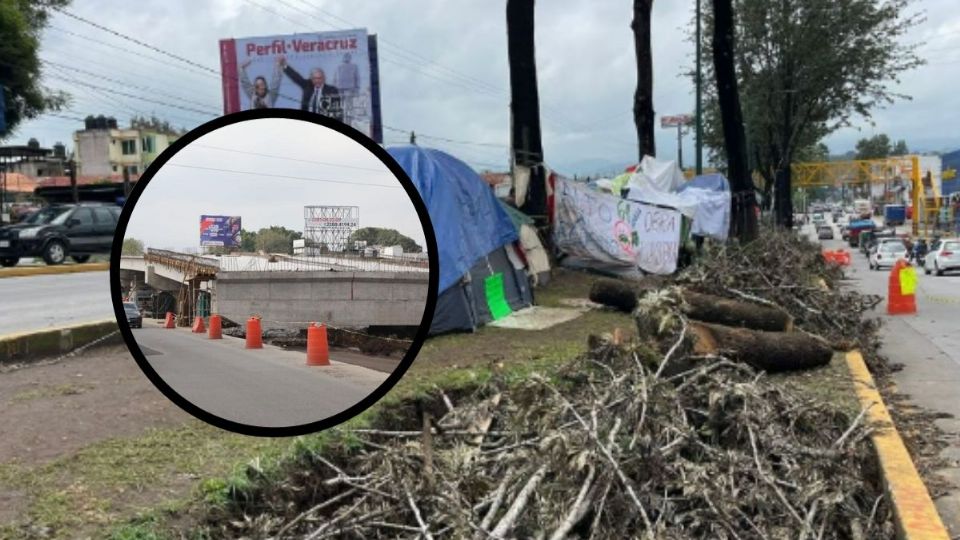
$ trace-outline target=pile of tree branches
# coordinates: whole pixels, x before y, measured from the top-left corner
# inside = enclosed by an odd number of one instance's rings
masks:
[[[883,298],[840,287],[844,272],[836,265],[825,261],[818,246],[788,231],[766,230],[755,240],[745,245],[729,244],[708,246],[701,258],[678,276],[676,283],[688,289],[757,303],[785,310],[792,318],[796,330],[824,338],[836,350],[860,349],[871,370],[878,375],[886,375],[891,368],[879,354],[879,319],[866,316],[868,312],[882,302]]]
[[[702,358],[695,369],[667,377],[664,366],[672,359],[642,348],[626,349],[606,343],[562,368],[551,378],[536,376],[512,386],[494,382],[453,400],[439,391],[412,423],[381,429],[355,429],[348,433],[360,449],[344,460],[313,453],[310,479],[290,490],[309,495],[309,505],[278,508],[226,524],[223,534],[281,538],[627,538],[893,538],[889,509],[875,475],[862,414],[854,419],[832,405],[814,402],[772,382],[748,366],[719,358]]]

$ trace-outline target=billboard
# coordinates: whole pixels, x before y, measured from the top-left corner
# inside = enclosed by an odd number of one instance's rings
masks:
[[[238,216],[222,216],[202,215],[200,218],[200,246],[240,247],[241,218]]]
[[[308,218],[305,223],[310,228],[325,229],[357,228],[359,225],[359,219],[355,217],[319,217],[315,218]]]
[[[693,124],[694,120],[693,116],[688,114],[677,115],[661,116],[661,128],[674,127]]]
[[[295,108],[329,116],[345,122],[382,144],[382,128],[380,120],[379,77],[375,36],[367,36],[366,28],[324,32],[229,39],[220,40],[221,68],[225,114],[256,108]]]

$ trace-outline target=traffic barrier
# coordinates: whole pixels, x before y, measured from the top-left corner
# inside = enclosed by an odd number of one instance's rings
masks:
[[[222,321],[219,315],[214,314],[210,316],[208,335],[209,339],[222,339]]]
[[[315,322],[311,322],[307,330],[307,365],[312,366],[325,366],[330,365],[329,358],[329,352],[326,328],[322,323],[318,327]]]
[[[826,262],[830,263],[831,262],[843,266],[849,266],[851,262],[850,252],[842,249],[837,250],[823,250],[822,254]]]
[[[917,314],[915,289],[917,280],[915,269],[903,259],[898,259],[891,270],[888,280],[888,302],[887,311],[889,315],[908,314]]]
[[[171,311],[166,313],[166,318],[164,328],[169,329],[174,329],[175,327],[174,315]]]
[[[263,347],[262,340],[262,331],[260,319],[255,317],[250,317],[247,322],[246,329],[246,349],[258,349]]]
[[[206,329],[204,323],[203,317],[200,316],[196,316],[192,328],[192,333],[205,333]]]

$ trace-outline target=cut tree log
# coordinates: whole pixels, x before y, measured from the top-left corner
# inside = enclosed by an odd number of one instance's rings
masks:
[[[718,353],[740,362],[748,364],[755,368],[770,372],[777,372],[808,369],[828,364],[833,356],[833,350],[821,340],[801,333],[789,332],[769,332],[690,321],[690,333],[695,341],[694,348],[699,354]]]
[[[685,314],[692,319],[706,322],[766,331],[791,331],[793,327],[792,317],[785,311],[779,308],[761,305],[749,302],[728,299],[723,297],[686,290],[682,291],[683,302],[682,309]]]
[[[681,307],[683,313],[692,319],[707,322],[767,331],[793,331],[793,319],[785,310],[775,307],[686,290],[679,293],[683,300]],[[604,279],[596,281],[590,290],[590,300],[626,312],[631,312],[638,306],[638,296],[651,289],[622,281]]]
[[[591,301],[629,313],[636,308],[638,300],[638,289],[623,281],[610,279],[599,279],[592,285],[589,296]]]

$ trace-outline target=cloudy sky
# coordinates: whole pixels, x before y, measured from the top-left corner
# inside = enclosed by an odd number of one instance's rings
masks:
[[[304,205],[359,206],[360,227],[379,227],[396,229],[424,246],[424,234],[414,207],[396,179],[376,157],[350,138],[319,125],[291,119],[260,119],[242,122],[218,129],[189,144],[164,165],[150,181],[134,208],[125,237],[141,239],[147,247],[181,249],[198,247],[200,215],[241,216],[243,229],[252,230],[277,225],[298,231],[304,231]]]
[[[416,130],[419,143],[447,150],[478,168],[505,169],[510,126],[504,1],[383,0],[371,1],[322,0],[146,0],[128,9],[116,9],[116,2],[104,0],[75,0],[70,10],[77,15],[199,65],[219,69],[218,39],[365,27],[380,38],[383,119],[387,145],[405,140],[408,130]],[[635,158],[635,134],[630,111],[637,73],[630,29],[631,2],[624,0],[542,0],[537,3],[536,45],[547,163],[564,173],[583,173],[604,165],[617,168]],[[220,80],[216,74],[146,48],[59,13],[46,33],[41,54],[47,62],[45,84],[74,94],[74,106],[62,115],[76,117],[102,113],[124,120],[135,114],[155,114],[189,128],[221,112]],[[904,40],[917,45],[929,64],[904,75],[894,89],[914,97],[875,113],[875,126],[866,122],[831,135],[825,142],[835,155],[852,150],[857,139],[881,132],[906,140],[913,151],[944,151],[960,147],[960,108],[955,97],[960,75],[960,17],[955,0],[915,0],[912,10],[925,12],[926,21]],[[693,46],[684,38],[692,16],[694,1],[661,0],[654,3],[654,104],[658,115],[693,112],[693,87],[681,73],[692,65]],[[68,142],[78,120],[51,116],[25,124],[9,142],[24,142],[32,135],[46,147],[59,140]],[[657,129],[659,157],[676,156],[675,131]],[[685,162],[692,163],[693,145],[689,136],[684,147]],[[169,103],[209,111],[208,115],[169,107]],[[103,90],[123,91],[127,97]]]

